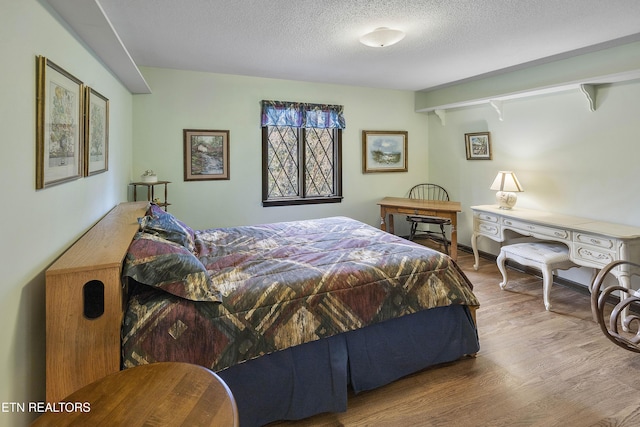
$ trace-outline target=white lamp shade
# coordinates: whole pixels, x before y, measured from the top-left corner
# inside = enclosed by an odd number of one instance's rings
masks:
[[[405,33],[403,31],[392,29],[385,27],[380,27],[360,37],[360,42],[366,46],[375,47],[383,47],[392,45],[399,42],[405,37]]]
[[[492,190],[510,192],[522,192],[524,191],[515,174],[511,171],[499,171],[495,179],[490,188]]]

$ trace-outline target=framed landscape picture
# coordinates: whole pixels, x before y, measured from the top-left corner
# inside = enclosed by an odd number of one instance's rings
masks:
[[[479,132],[477,133],[465,133],[466,155],[467,160],[492,160],[492,154],[490,138],[490,132]]]
[[[362,132],[363,156],[363,173],[390,172],[406,172],[408,169],[407,164],[408,132],[404,131],[365,131]]]
[[[184,180],[189,181],[212,180],[226,180],[230,179],[229,170],[229,130],[205,130],[183,129],[184,143]]]
[[[93,89],[88,87],[85,90],[85,142],[84,146],[85,158],[85,175],[88,176],[104,172],[108,170],[108,150],[109,128],[109,100]]]
[[[43,56],[36,56],[36,189],[41,189],[80,178],[83,174],[83,102],[84,90],[82,82]]]

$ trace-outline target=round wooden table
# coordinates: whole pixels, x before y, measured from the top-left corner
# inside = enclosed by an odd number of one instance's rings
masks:
[[[52,404],[52,411],[46,412],[35,421],[31,426],[60,426],[81,425],[98,426],[102,425],[131,427],[147,425],[170,426],[208,426],[225,427],[238,426],[239,422],[235,400],[227,385],[213,372],[203,367],[184,363],[164,362],[135,367],[112,374],[84,387],[65,398],[62,403]]]

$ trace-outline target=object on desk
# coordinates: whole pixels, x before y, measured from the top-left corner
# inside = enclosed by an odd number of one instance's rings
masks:
[[[152,170],[146,170],[141,176],[141,178],[142,182],[147,183],[153,183],[158,182],[158,178],[154,171]]]
[[[516,204],[517,198],[516,192],[522,192],[524,191],[514,172],[510,171],[499,171],[496,177],[490,188],[492,190],[497,190],[496,197],[498,204],[501,209],[511,209]]]
[[[421,234],[432,240],[442,242],[445,254],[449,254],[448,242],[444,228],[445,225],[451,225],[451,219],[432,215],[410,214],[405,219],[411,223],[409,240],[413,241],[417,233]],[[409,190],[409,199],[427,200],[450,201],[449,196],[447,191],[442,187],[435,184],[426,183],[416,185]],[[440,233],[435,233],[428,229],[424,230],[418,230],[418,224],[437,225],[440,227]],[[437,234],[440,234],[435,238]]]

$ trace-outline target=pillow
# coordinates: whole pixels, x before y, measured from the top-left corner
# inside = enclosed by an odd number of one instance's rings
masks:
[[[188,249],[189,251],[194,252],[195,248],[194,237],[194,231],[184,223],[180,221],[172,215],[162,210],[159,206],[152,204],[147,212],[146,216],[139,219],[140,230],[146,233],[152,234],[181,245]]]
[[[123,276],[132,278],[140,283],[160,289],[177,296],[194,301],[203,301],[218,302],[222,301],[220,293],[214,286],[203,264],[189,251],[185,247],[152,234],[141,232],[137,232],[134,238],[125,259],[123,271]]]

